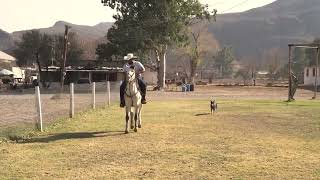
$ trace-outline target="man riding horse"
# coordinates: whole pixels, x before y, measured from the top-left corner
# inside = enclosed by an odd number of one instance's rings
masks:
[[[127,62],[124,66],[123,68],[124,72],[128,72],[131,69],[135,69],[136,75],[137,75],[137,79],[141,93],[142,98],[141,101],[142,104],[146,104],[147,103],[146,100],[145,95],[146,97],[146,84],[142,79],[141,74],[145,72],[145,67],[138,61],[136,61],[137,59],[138,58],[131,53],[128,54],[128,55],[124,57],[124,60],[127,60]],[[125,102],[124,98],[126,86],[126,80],[124,80],[121,85],[120,88],[120,107],[125,107]]]

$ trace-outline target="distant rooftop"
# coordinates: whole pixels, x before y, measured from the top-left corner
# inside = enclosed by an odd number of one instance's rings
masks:
[[[7,54],[1,51],[0,52],[0,61],[15,61],[16,59],[10,55]]]

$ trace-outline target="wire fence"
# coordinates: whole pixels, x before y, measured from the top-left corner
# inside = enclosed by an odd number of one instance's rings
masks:
[[[84,84],[74,84],[73,109],[71,105],[71,93],[70,89],[73,86],[69,85],[64,87],[64,91],[62,94],[59,88],[51,89],[40,89],[40,98],[42,125],[44,128],[58,119],[63,118],[67,118],[71,116],[72,112],[75,114],[82,112],[89,109],[103,107],[109,104],[115,103],[119,101],[119,92],[120,82],[98,82],[100,83]],[[11,92],[0,94],[0,137],[7,136],[11,133],[20,130],[28,128],[29,129],[37,128],[41,130],[39,125],[40,121],[40,118],[36,87],[35,89],[29,89],[22,92]]]

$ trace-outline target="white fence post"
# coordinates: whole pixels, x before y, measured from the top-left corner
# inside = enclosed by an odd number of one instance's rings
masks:
[[[74,116],[74,83],[70,83],[70,109],[69,114],[70,118],[73,118]]]
[[[95,95],[96,97],[95,90],[95,82],[93,82],[92,85],[92,108],[95,109],[96,102],[96,98]]]
[[[110,85],[110,81],[107,81],[107,88],[108,102],[108,106],[112,105],[111,104],[111,95],[110,92],[111,94],[110,90],[111,92],[110,88],[111,90]]]
[[[42,114],[41,103],[40,93],[40,89],[39,86],[36,86],[35,89],[36,105],[37,114],[38,118],[36,122],[36,126],[38,129],[39,130],[42,132],[43,132]]]

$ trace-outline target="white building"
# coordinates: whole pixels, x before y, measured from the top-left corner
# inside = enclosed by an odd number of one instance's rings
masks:
[[[0,51],[0,69],[6,69],[13,72],[13,78],[18,79],[24,80],[25,78],[25,70],[23,70],[19,67],[14,67],[16,66],[15,64],[16,58],[10,55],[5,53],[5,52]]]
[[[312,67],[306,67],[304,70],[304,85],[313,85],[315,84],[316,74],[316,67],[314,66]],[[320,68],[318,68],[318,71],[317,84],[320,85]]]
[[[12,67],[12,72],[14,73],[14,77],[15,79],[19,79],[24,80],[25,78],[25,70],[24,70],[19,67]]]

